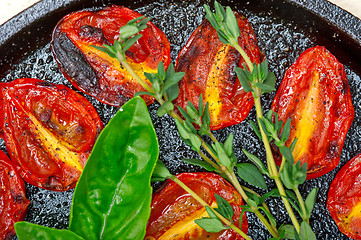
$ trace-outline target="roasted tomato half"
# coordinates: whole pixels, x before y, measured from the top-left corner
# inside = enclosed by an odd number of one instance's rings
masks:
[[[16,171],[14,165],[3,151],[0,150],[0,239],[4,240],[11,239],[15,236],[14,225],[17,221],[22,221],[25,217],[28,205],[30,204],[30,201],[26,198],[24,182]]]
[[[328,194],[327,207],[331,216],[336,223],[340,231],[352,239],[361,239],[361,154],[348,161],[344,167],[342,167],[331,184]]]
[[[315,178],[325,174],[333,169],[338,165],[341,152],[346,134],[353,120],[354,114],[350,91],[343,65],[324,47],[317,46],[307,50],[301,54],[297,61],[286,71],[284,78],[277,92],[271,108],[279,114],[279,120],[286,122],[290,117],[291,121],[291,127],[290,136],[286,143],[289,147],[293,140],[297,138],[297,142],[293,151],[294,161],[300,161],[308,164],[308,179]],[[281,157],[277,148],[273,146],[274,153],[276,160],[280,163]]]
[[[53,32],[51,45],[53,53],[60,69],[68,80],[78,89],[96,98],[101,102],[115,106],[121,106],[139,91],[144,91],[143,87],[134,80],[127,70],[120,65],[119,61],[98,50],[90,45],[101,46],[104,44],[112,45],[118,37],[120,27],[124,26],[128,21],[142,16],[142,15],[125,7],[117,6],[112,5],[98,12],[82,11],[72,13],[66,16],[58,23]],[[158,62],[162,61],[167,68],[170,62],[170,44],[164,33],[157,28],[153,23],[149,22],[148,27],[141,32],[142,36],[126,53],[127,60],[137,74],[143,79],[149,83],[143,73],[148,72],[152,73],[157,71]],[[148,95],[143,97],[147,104],[153,103],[154,99]]]
[[[146,231],[146,240],[166,240],[171,239],[175,240],[188,239],[217,239],[230,240],[243,239],[241,236],[232,230],[224,230],[219,233],[208,233],[197,225],[193,220],[205,217],[209,217],[204,207],[174,182],[169,180],[154,194],[151,206],[151,214]],[[241,211],[240,207],[243,203],[241,196],[228,182],[221,177],[213,173],[181,173],[176,177],[189,187],[201,197],[206,202],[213,207],[218,207],[215,198],[215,193],[226,199],[232,205],[234,212],[233,221],[238,228]],[[246,233],[248,228],[248,224],[245,214],[243,216],[241,229]]]
[[[176,100],[176,105],[185,108],[189,100],[197,107],[200,94],[202,94],[204,103],[209,101],[209,109],[211,121],[211,130],[216,130],[239,123],[247,117],[253,105],[253,100],[252,93],[246,93],[238,80],[234,71],[234,67],[241,66],[245,62],[237,50],[229,45],[223,44],[219,39],[217,33],[208,20],[204,20],[202,24],[194,31],[187,43],[178,56],[176,64],[176,71],[182,71],[186,73],[184,77],[179,84],[180,90],[179,96]],[[240,36],[237,41],[250,58],[252,62],[260,63],[261,59],[256,37],[251,26],[246,18],[235,12],[240,30]]]
[[[3,110],[0,114],[0,119],[3,118],[2,126],[5,143],[10,156],[22,178],[29,183],[42,188],[57,191],[63,191],[74,187],[79,177],[91,151],[94,143],[103,126],[98,114],[90,103],[82,96],[65,86],[52,84],[47,82],[35,79],[18,79],[8,83],[0,83],[0,102]]]

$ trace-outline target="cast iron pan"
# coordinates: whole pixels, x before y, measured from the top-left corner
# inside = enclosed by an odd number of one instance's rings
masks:
[[[349,239],[339,232],[326,208],[327,193],[331,182],[340,168],[351,158],[361,152],[361,90],[361,48],[361,20],[330,3],[324,0],[312,0],[308,1],[298,0],[267,0],[233,1],[222,1],[222,5],[229,5],[249,18],[258,38],[260,49],[265,53],[271,68],[275,73],[279,84],[285,71],[305,49],[317,45],[322,45],[329,49],[345,66],[355,109],[355,119],[345,141],[339,166],[331,172],[320,178],[307,181],[300,189],[305,195],[315,186],[320,188],[315,208],[311,218],[311,225],[315,231],[318,239]],[[17,78],[30,77],[42,79],[72,87],[60,72],[52,56],[49,45],[52,29],[63,16],[73,11],[86,8],[94,10],[111,3],[124,5],[150,17],[159,28],[164,31],[171,43],[173,63],[179,51],[195,28],[204,19],[203,0],[170,2],[166,0],[146,1],[148,0],[128,1],[88,0],[44,0],[0,26],[0,81],[7,82]],[[31,201],[26,220],[35,223],[56,228],[66,228],[69,221],[69,213],[73,191],[60,193],[43,190],[27,184],[27,196]],[[159,139],[160,149],[160,158],[171,170],[174,174],[187,171],[200,171],[201,169],[182,163],[181,158],[198,157],[186,146],[181,141],[172,120],[168,117],[158,118],[155,113],[158,105],[154,104],[149,107]],[[235,148],[239,161],[247,161],[241,151],[241,147],[261,157],[265,157],[260,142],[250,128],[247,120],[256,118],[254,109],[246,120],[240,124],[215,132],[219,140],[224,141],[230,132],[235,133]],[[271,237],[253,215],[248,213],[250,225],[249,234],[254,239],[266,239]],[[96,108],[105,125],[117,110],[115,107],[105,105],[90,97],[86,96]],[[268,202],[279,223],[290,223],[279,200]],[[275,93],[263,97],[263,108],[268,110]],[[3,140],[0,140],[0,149],[6,151]]]

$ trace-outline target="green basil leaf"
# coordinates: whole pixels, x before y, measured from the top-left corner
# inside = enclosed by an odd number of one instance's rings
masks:
[[[257,167],[250,163],[240,163],[236,165],[238,172],[238,176],[245,181],[253,185],[263,189],[267,189],[267,185],[265,181],[263,176]]]
[[[215,196],[218,208],[214,209],[224,217],[231,221],[234,214],[233,209],[229,202],[225,199],[219,195],[217,194],[215,194]]]
[[[300,239],[305,240],[316,240],[316,236],[309,224],[306,222],[304,221],[301,223],[299,235]]]
[[[308,195],[305,201],[305,205],[307,212],[308,218],[309,218],[312,211],[314,207],[318,192],[319,188],[317,187],[313,189],[312,189],[310,193]]]
[[[158,159],[158,160],[155,167],[153,172],[151,181],[153,182],[160,181],[164,181],[172,176],[167,168],[164,164],[163,162]]]
[[[155,131],[145,103],[140,97],[132,99],[122,107],[103,130],[96,142],[83,172],[75,189],[70,217],[69,229],[87,240],[112,239],[144,239],[146,224],[150,215],[150,208],[152,189],[150,185],[150,179],[158,157],[159,150]]]
[[[208,171],[216,171],[216,170],[212,165],[207,162],[203,160],[195,159],[182,159],[184,162],[198,166],[202,167]]]
[[[55,229],[38,225],[27,222],[17,222],[14,226],[16,233],[17,236],[19,240],[70,240],[68,239],[75,240],[83,240],[83,238],[77,235],[73,232],[69,230],[64,229],[64,230]]]

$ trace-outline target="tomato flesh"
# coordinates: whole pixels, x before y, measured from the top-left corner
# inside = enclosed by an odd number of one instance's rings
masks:
[[[86,162],[95,141],[103,126],[98,114],[90,103],[83,97],[65,86],[52,84],[36,79],[18,79],[8,83],[0,83],[0,98],[3,103],[3,111],[0,115],[3,119],[2,128],[7,149],[21,177],[28,183],[47,189],[61,191],[74,187]]]
[[[327,202],[327,208],[331,216],[336,223],[340,231],[352,239],[361,239],[361,154],[359,154],[345,164],[338,173],[330,186]]]
[[[178,56],[176,64],[176,71],[181,71],[185,72],[185,77],[179,82],[180,92],[176,102],[177,105],[185,108],[190,100],[198,108],[199,97],[202,93],[204,103],[209,102],[209,109],[211,121],[211,130],[216,130],[239,123],[247,117],[253,105],[253,100],[252,93],[246,93],[242,87],[234,72],[234,67],[241,66],[245,62],[236,49],[228,45],[222,43],[219,39],[216,31],[211,25],[206,19],[192,34],[186,45],[181,51]],[[258,64],[261,60],[261,55],[257,43],[256,37],[251,26],[246,18],[235,12],[241,35],[238,39],[239,45],[243,48],[252,61]]]
[[[27,208],[30,203],[30,201],[26,198],[24,182],[16,171],[16,169],[14,165],[3,151],[0,150],[0,216],[0,239],[11,239],[15,236],[14,223],[20,221],[24,220],[26,214]]]
[[[235,239],[244,239],[232,230],[224,230],[219,233],[208,233],[197,225],[194,220],[204,217],[209,217],[204,207],[175,183],[169,180],[163,187],[154,194],[151,207],[151,215],[149,220],[145,239],[149,240],[174,239],[222,239],[226,240]],[[241,210],[239,206],[243,205],[242,199],[238,192],[226,181],[218,175],[211,173],[183,173],[176,176],[212,207],[217,207],[215,196],[216,193],[224,198],[230,203],[233,208],[234,214],[233,221],[238,227]],[[247,232],[248,224],[245,214],[242,219],[242,231]]]
[[[294,161],[300,161],[308,164],[308,179],[316,178],[325,174],[335,168],[338,164],[343,144],[348,130],[352,123],[354,115],[354,109],[352,104],[350,91],[343,65],[324,47],[317,46],[307,50],[301,54],[297,61],[286,71],[284,78],[277,92],[272,105],[272,110],[278,113],[279,119],[285,122],[290,118],[291,120],[291,127],[290,136],[286,143],[288,147],[296,138],[297,140],[293,153]],[[281,160],[281,156],[277,147],[273,144],[273,150],[276,161],[280,164]]]
[[[144,91],[144,89],[128,72],[120,63],[119,61],[96,49],[92,46],[101,46],[104,44],[111,45],[118,38],[120,27],[124,26],[128,21],[142,16],[142,15],[125,7],[112,5],[97,12],[83,11],[75,12],[67,15],[58,23],[53,32],[52,39],[52,50],[59,67],[67,79],[77,88],[85,93],[97,98],[101,102],[115,106],[121,106],[139,91]],[[139,33],[143,35],[126,53],[126,57],[128,62],[136,73],[151,86],[150,82],[144,77],[144,72],[155,73],[157,70],[158,63],[162,61],[166,68],[170,63],[170,44],[164,33],[157,28],[153,23],[149,22],[148,27]],[[145,94],[143,97],[147,104],[153,103],[155,99]]]

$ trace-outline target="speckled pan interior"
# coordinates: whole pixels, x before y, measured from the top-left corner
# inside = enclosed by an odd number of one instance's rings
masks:
[[[247,17],[251,23],[258,38],[260,49],[265,53],[271,68],[276,74],[278,87],[286,70],[305,49],[317,45],[323,45],[328,49],[344,64],[350,87],[355,110],[355,119],[345,141],[339,166],[331,172],[317,179],[307,181],[300,189],[304,195],[316,186],[320,188],[314,211],[310,220],[318,239],[349,239],[339,232],[326,208],[326,203],[329,186],[339,169],[351,158],[361,152],[361,90],[361,30],[361,20],[324,0],[312,0],[308,1],[298,0],[281,1],[275,0],[255,0],[249,1],[233,0],[231,1],[222,1],[222,5],[229,5]],[[0,81],[5,82],[24,77],[38,78],[55,83],[60,83],[72,87],[59,70],[50,49],[51,32],[58,21],[68,13],[86,8],[95,10],[112,3],[126,6],[151,17],[153,22],[166,34],[171,44],[171,54],[173,62],[191,34],[204,18],[203,3],[212,4],[208,1],[170,1],[164,0],[144,1],[66,0],[62,1],[44,0],[15,17],[0,27]],[[73,191],[59,193],[43,190],[27,184],[27,196],[31,201],[26,220],[35,223],[57,228],[66,228],[69,221],[69,215]],[[198,156],[182,143],[171,119],[167,117],[160,118],[155,115],[158,105],[154,104],[149,107],[158,136],[160,147],[160,159],[175,173],[202,170],[182,162],[182,158],[197,158]],[[252,131],[248,123],[248,119],[255,119],[255,113],[253,109],[248,118],[243,123],[215,132],[218,139],[223,140],[232,132],[235,136],[235,150],[239,161],[243,162],[247,159],[241,152],[242,147],[261,157],[265,156],[261,143]],[[95,107],[105,124],[116,113],[117,108],[105,105],[90,97],[86,96]],[[250,225],[249,234],[254,239],[266,239],[270,237],[254,216],[248,214]],[[275,215],[279,224],[290,222],[279,199],[268,202]],[[263,97],[263,108],[268,110],[275,93]],[[4,141],[0,139],[0,149],[6,151]],[[155,188],[160,186],[156,183]]]

